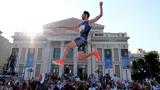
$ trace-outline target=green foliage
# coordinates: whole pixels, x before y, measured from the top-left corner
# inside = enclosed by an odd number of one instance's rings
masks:
[[[132,71],[133,69],[132,75],[132,79],[135,80],[141,80],[147,78],[145,77],[150,78],[151,78],[155,77],[158,81],[160,77],[159,74],[160,76],[160,65],[159,56],[157,51],[151,51],[146,53],[145,52],[144,59],[138,59],[135,61],[133,61]]]

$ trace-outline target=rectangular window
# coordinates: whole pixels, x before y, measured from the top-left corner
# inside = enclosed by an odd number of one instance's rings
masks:
[[[66,58],[68,60],[73,60],[73,57],[74,53],[73,55],[74,49],[70,49]],[[64,45],[66,45],[72,41],[66,41],[65,40]]]
[[[67,58],[69,60],[73,60],[73,50],[75,49],[70,49],[68,53]]]
[[[22,48],[20,59],[20,61],[24,62],[23,61],[25,60],[26,48]]]
[[[41,65],[42,64],[36,64],[36,66],[35,77],[38,77],[40,73]]]
[[[114,48],[114,59],[115,61],[119,61],[119,57],[118,48]]]
[[[95,36],[103,36],[103,33],[96,33]]]
[[[54,48],[53,55],[53,59],[60,59],[60,48]]]
[[[16,54],[14,55],[18,56],[19,50],[19,48],[12,48],[12,54]]]
[[[17,59],[19,54],[19,48],[12,48],[12,55],[15,55],[16,57],[16,61],[17,63]]]
[[[42,48],[38,48],[38,51],[37,60],[42,60]]]
[[[34,60],[35,52],[35,48],[29,48],[28,50],[27,61],[26,66],[29,67],[33,67],[34,65]]]

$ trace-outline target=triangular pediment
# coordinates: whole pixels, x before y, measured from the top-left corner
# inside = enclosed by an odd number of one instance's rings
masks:
[[[49,29],[53,30],[59,26],[74,26],[79,24],[83,21],[82,20],[77,18],[71,17],[73,18],[69,18],[62,20],[50,23],[49,23],[45,25],[44,24],[44,28],[43,26],[44,30],[48,30]],[[92,25],[93,30],[94,29],[103,30],[104,29],[104,25],[98,24],[96,23]]]

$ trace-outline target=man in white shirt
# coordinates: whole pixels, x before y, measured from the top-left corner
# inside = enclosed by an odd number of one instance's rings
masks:
[[[96,90],[95,86],[94,88],[92,83],[91,88],[90,86],[88,90]]]

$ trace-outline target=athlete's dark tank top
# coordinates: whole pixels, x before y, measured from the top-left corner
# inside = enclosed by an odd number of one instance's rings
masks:
[[[80,37],[84,37],[84,38],[87,42],[87,38],[89,33],[91,29],[91,27],[89,23],[89,21],[83,21],[80,25],[80,29],[79,27],[80,33]]]

